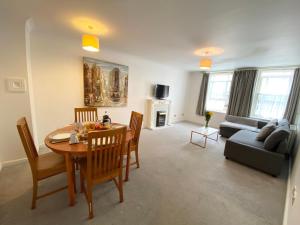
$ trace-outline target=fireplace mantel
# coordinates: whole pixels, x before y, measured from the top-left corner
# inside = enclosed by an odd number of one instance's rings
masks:
[[[151,99],[147,99],[147,113],[146,128],[151,129],[155,129],[165,127],[170,125],[170,122],[169,124],[171,101],[169,100],[163,100]],[[165,126],[156,127],[156,123],[157,111],[166,111],[166,121]]]

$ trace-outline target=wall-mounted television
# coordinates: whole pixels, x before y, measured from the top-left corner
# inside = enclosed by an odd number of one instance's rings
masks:
[[[156,86],[155,84],[154,93],[154,97],[156,97],[158,99],[164,99],[168,97],[169,95],[169,86],[165,85],[157,84]]]

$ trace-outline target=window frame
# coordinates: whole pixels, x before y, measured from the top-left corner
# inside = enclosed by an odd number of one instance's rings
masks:
[[[260,78],[261,74],[267,71],[267,72],[280,71],[293,71],[290,85],[289,90],[287,97],[290,95],[292,84],[294,76],[295,68],[289,67],[287,68],[270,68],[258,69],[258,73],[256,78],[253,90],[253,94],[251,104],[250,114],[249,117],[251,118],[265,120],[277,119],[281,119],[283,116],[283,114],[281,118],[266,117],[262,117],[255,115],[255,112],[254,112],[258,102],[256,98],[256,95],[260,93],[258,92],[261,88],[262,83],[262,79]],[[288,100],[288,98],[285,107],[286,109]],[[274,77],[277,75],[273,76]]]
[[[220,110],[212,109],[207,108],[207,105],[210,98],[210,87],[211,83],[210,83],[213,76],[231,75],[231,79],[230,82],[226,81],[223,82],[230,83],[229,86],[230,87],[225,86],[227,87],[225,88],[229,88],[228,95],[227,99],[225,96],[223,99],[221,99],[219,98],[214,100],[224,100],[228,102],[229,103],[230,94],[232,82],[232,78],[233,78],[234,71],[218,71],[214,72],[211,72],[209,75],[208,85],[207,89],[206,102],[206,110],[209,111],[225,114],[226,114],[228,106],[228,103],[225,111]]]

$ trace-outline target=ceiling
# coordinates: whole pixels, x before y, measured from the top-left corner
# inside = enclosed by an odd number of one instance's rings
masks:
[[[186,70],[197,70],[199,58],[193,54],[194,49],[211,46],[222,47],[226,51],[220,56],[213,57],[213,70],[226,70],[241,67],[256,67],[300,65],[300,15],[299,11],[300,5],[300,0],[101,0],[1,0],[0,7],[0,19],[7,22],[22,18],[32,17],[38,31],[51,32],[73,38],[80,38],[82,32],[74,27],[71,20],[82,17],[89,18],[105,25],[108,31],[105,35],[100,35],[101,47],[139,56],[154,61]]]

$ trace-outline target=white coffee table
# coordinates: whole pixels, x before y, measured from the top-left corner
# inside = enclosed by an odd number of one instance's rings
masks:
[[[191,131],[190,143],[194,144],[195,145],[199,146],[203,148],[206,148],[207,139],[212,139],[210,140],[218,141],[218,136],[219,130],[211,127],[203,127],[205,126],[198,128]],[[203,136],[205,140],[204,141],[204,145],[201,145],[192,141],[193,135],[193,133],[199,134],[199,135]],[[215,135],[216,133],[216,137],[215,139],[210,137],[210,136]]]

